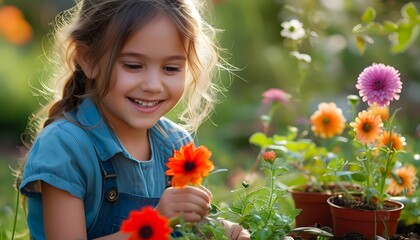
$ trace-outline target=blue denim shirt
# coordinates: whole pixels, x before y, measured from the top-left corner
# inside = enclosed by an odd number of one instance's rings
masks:
[[[83,101],[77,110],[68,114],[68,119],[61,119],[52,123],[42,130],[36,139],[29,153],[27,162],[24,169],[23,178],[20,188],[21,193],[27,196],[28,216],[28,225],[31,235],[35,239],[45,239],[43,219],[42,201],[40,191],[40,181],[43,181],[57,188],[68,192],[72,195],[83,200],[85,208],[86,226],[87,230],[91,229],[99,213],[102,195],[102,173],[99,161],[112,161],[117,176],[116,180],[119,192],[146,198],[159,198],[166,187],[165,174],[166,168],[165,163],[173,154],[173,150],[178,149],[192,140],[191,136],[176,124],[165,118],[161,118],[155,126],[149,130],[149,138],[151,149],[151,159],[147,161],[137,161],[127,152],[114,134],[104,121],[93,101],[88,98]]]

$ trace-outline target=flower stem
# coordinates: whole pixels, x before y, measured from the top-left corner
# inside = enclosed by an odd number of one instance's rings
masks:
[[[369,190],[371,187],[370,168],[371,154],[371,150],[366,144],[364,145],[366,154],[365,163],[365,170],[367,174],[366,175],[366,190]],[[367,197],[366,195],[365,197]]]
[[[14,238],[14,236],[16,231],[17,219],[18,212],[19,200],[20,194],[18,189],[17,191],[16,202],[15,213],[13,225],[11,240],[15,239]]]
[[[263,227],[266,227],[271,216],[272,210],[273,193],[274,191],[274,182],[275,176],[274,178],[273,170],[274,164],[271,163],[270,166],[270,198],[268,204],[268,208],[269,210],[266,221],[265,222],[265,226]]]
[[[393,150],[391,150],[388,154],[388,156],[386,166],[385,172],[383,173],[382,178],[381,186],[380,191],[381,196],[380,197],[381,202],[382,202],[384,194],[384,191],[386,178],[388,174],[389,168],[394,155],[395,155],[395,151]]]

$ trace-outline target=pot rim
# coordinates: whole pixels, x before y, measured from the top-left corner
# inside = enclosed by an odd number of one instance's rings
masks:
[[[358,211],[364,211],[368,212],[377,211],[382,211],[393,212],[400,211],[404,208],[404,204],[401,202],[395,200],[387,199],[384,201],[392,204],[397,206],[396,208],[392,209],[385,210],[385,209],[372,210],[360,209],[353,209],[351,210]],[[338,195],[334,195],[336,196],[332,196],[327,199],[327,203],[331,206],[340,209],[348,209],[348,207],[345,207],[337,205],[331,202],[332,198],[338,197],[342,197]]]
[[[329,193],[326,191],[322,192],[310,191],[304,191],[304,189],[309,185],[307,184],[302,184],[300,185],[294,185],[289,187],[288,190],[289,192],[294,193],[305,193],[309,194],[311,193],[319,195],[320,194],[331,195],[335,195],[341,192],[337,192]],[[356,188],[361,186],[356,184],[352,184],[352,186]],[[331,186],[338,186],[338,184],[331,184]],[[345,187],[351,186],[350,184],[346,184]]]

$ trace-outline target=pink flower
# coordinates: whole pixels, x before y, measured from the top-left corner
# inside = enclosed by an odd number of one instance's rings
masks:
[[[393,99],[398,100],[399,98],[399,93],[401,93],[402,86],[402,82],[400,80],[400,72],[391,66],[380,64],[373,63],[372,65],[364,69],[359,76],[357,81],[356,88],[359,89],[359,95],[365,103],[367,101],[369,106],[371,106],[375,103],[380,107],[388,106]]]
[[[278,102],[285,104],[289,101],[290,95],[282,90],[280,89],[273,88],[269,89],[262,94],[263,98],[262,102],[265,103],[272,103],[277,101]]]

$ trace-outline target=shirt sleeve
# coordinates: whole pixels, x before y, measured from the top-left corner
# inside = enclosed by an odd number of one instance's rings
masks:
[[[40,181],[43,181],[57,188],[68,192],[74,196],[82,199],[86,193],[86,187],[87,177],[94,169],[89,169],[88,160],[90,154],[86,148],[89,147],[89,139],[82,129],[74,125],[70,128],[68,124],[55,124],[45,129],[38,137],[34,143],[29,153],[27,161],[24,169],[22,182],[20,186],[21,193],[29,197],[35,196],[40,190]]]

